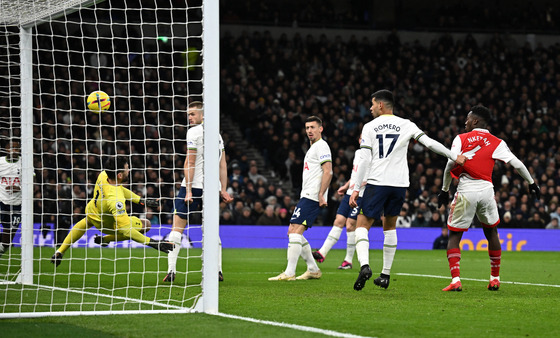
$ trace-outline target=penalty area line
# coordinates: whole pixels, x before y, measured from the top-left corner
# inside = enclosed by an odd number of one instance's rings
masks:
[[[281,327],[288,328],[301,331],[321,334],[329,336],[347,338],[367,338],[369,337],[345,333],[329,330],[306,326],[300,325],[281,322],[277,322],[257,319],[253,318],[221,313],[210,314],[223,317],[240,320],[246,321],[259,324]]]
[[[521,285],[536,286],[551,287],[560,288],[560,285],[549,284],[531,283],[526,282],[504,281],[500,281],[500,283],[504,284]],[[432,278],[445,279],[449,279],[452,277],[448,276],[432,275],[423,274],[401,273],[395,273],[396,275],[407,276],[417,277]],[[488,281],[489,280],[485,279],[465,278],[461,277],[461,280],[488,282]]]

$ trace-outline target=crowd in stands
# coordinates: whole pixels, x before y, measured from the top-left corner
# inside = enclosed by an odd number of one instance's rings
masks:
[[[463,124],[470,107],[479,104],[489,107],[492,113],[491,132],[508,142],[511,149],[527,166],[541,188],[542,198],[538,201],[532,200],[523,181],[509,165],[497,162],[493,179],[503,227],[554,227],[560,217],[560,135],[558,123],[560,112],[560,45],[532,49],[527,45],[518,46],[507,43],[497,34],[485,41],[477,41],[471,35],[457,41],[445,33],[428,46],[401,43],[398,33],[394,32],[376,41],[294,35],[275,38],[265,32],[233,36],[226,33],[221,40],[221,112],[237,122],[245,138],[260,151],[265,161],[291,189],[287,190],[268,181],[254,162],[224,133],[230,182],[229,191],[236,201],[230,205],[220,204],[221,224],[287,224],[299,197],[304,154],[310,145],[304,130],[304,120],[312,114],[324,120],[324,137],[332,149],[334,174],[329,193],[329,205],[317,219],[317,224],[332,225],[340,198],[335,191],[349,179],[360,130],[370,119],[370,94],[380,89],[392,89],[396,99],[396,114],[411,119],[431,137],[449,147],[455,136],[463,131]],[[186,71],[169,63],[154,62],[155,55],[133,58],[116,56],[113,61],[134,67],[118,68],[101,79],[92,79],[82,94],[54,102],[55,97],[65,96],[70,86],[52,86],[49,81],[35,82],[35,104],[34,147],[36,151],[35,222],[62,224],[67,228],[82,216],[101,166],[101,154],[127,153],[131,155],[131,189],[143,196],[161,197],[161,208],[146,213],[153,223],[171,224],[174,198],[182,178],[187,126],[186,108],[188,98],[184,86]],[[446,214],[437,208],[437,194],[441,187],[445,159],[412,142],[409,149],[410,187],[399,221],[399,227],[440,227],[445,224]],[[114,101],[113,113],[99,115],[73,109],[82,105],[85,93],[97,89],[98,83],[114,83],[109,96],[131,97]],[[67,79],[69,69],[44,66],[48,74]],[[100,76],[84,67],[83,78]],[[132,211],[145,213],[134,205]]]

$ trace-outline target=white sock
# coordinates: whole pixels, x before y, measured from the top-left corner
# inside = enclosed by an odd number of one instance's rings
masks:
[[[5,249],[2,243],[0,243],[0,254],[4,252],[5,250]]]
[[[308,242],[305,238],[306,237],[302,236],[302,249],[301,254],[302,258],[306,261],[307,265],[307,269],[311,272],[315,272],[319,271],[319,269],[315,260],[312,255],[312,251],[310,246]]]
[[[178,257],[179,252],[181,247],[182,235],[182,233],[177,231],[171,231],[168,237],[168,241],[169,241],[175,244],[175,246],[173,250],[168,253],[168,271],[171,271],[176,272],[176,265]]]
[[[397,234],[396,230],[388,230],[383,232],[384,234],[383,257],[383,266],[382,273],[390,276],[390,273],[395,254],[397,246]]]
[[[360,264],[360,267],[367,264],[369,265],[369,244],[368,229],[360,227],[355,230],[355,247],[357,255],[358,260]]]
[[[346,256],[344,260],[350,263],[352,263],[353,257],[356,250],[355,237],[355,231],[349,232],[347,230],[347,245]]]
[[[325,258],[326,256],[332,247],[336,244],[340,237],[342,230],[343,229],[338,227],[334,226],[333,226],[319,251]]]
[[[302,249],[303,236],[299,234],[289,234],[289,242],[287,252],[287,257],[288,263],[286,269],[284,273],[288,276],[294,276],[298,260],[301,253]]]
[[[218,271],[222,272],[222,244],[220,236],[219,239],[219,244],[218,261]]]

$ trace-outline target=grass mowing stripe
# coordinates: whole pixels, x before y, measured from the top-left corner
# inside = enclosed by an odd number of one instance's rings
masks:
[[[524,282],[504,281],[500,281],[500,283],[505,284],[521,285],[536,286],[551,287],[560,288],[560,285],[548,284],[530,283]],[[447,279],[451,278],[449,276],[429,275],[422,274],[402,273],[394,273],[397,275],[407,276],[420,277],[434,278],[443,279]],[[477,281],[483,282],[487,282],[489,281],[485,279],[465,278],[461,277],[462,280]]]
[[[252,318],[233,315],[222,313],[218,313],[213,315],[215,315],[232,319],[236,319],[255,323],[260,324],[289,328],[301,331],[323,334],[329,336],[347,338],[370,338],[372,337],[361,336],[347,333],[343,333],[330,330],[321,329],[312,327],[293,324],[276,322]]]

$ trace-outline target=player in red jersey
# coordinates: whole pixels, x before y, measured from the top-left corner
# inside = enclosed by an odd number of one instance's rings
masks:
[[[488,241],[488,249],[491,266],[491,274],[488,290],[498,290],[500,285],[499,274],[501,258],[501,246],[498,235],[497,226],[500,221],[492,183],[492,173],[495,161],[500,160],[513,166],[517,171],[529,184],[529,189],[536,198],[540,199],[540,190],[524,164],[511,152],[505,142],[491,134],[487,129],[490,118],[490,111],[484,106],[475,106],[468,114],[465,124],[466,133],[458,135],[453,142],[451,151],[457,154],[463,154],[469,159],[464,166],[455,166],[454,161],[448,161],[444,174],[442,190],[438,196],[438,203],[440,207],[449,203],[449,187],[453,177],[459,180],[457,190],[450,208],[450,213],[447,223],[449,231],[449,239],[447,249],[447,254],[452,280],[450,285],[442,291],[461,291],[460,270],[459,264],[461,259],[460,244],[463,232],[467,231],[475,215],[483,225],[484,233]]]

